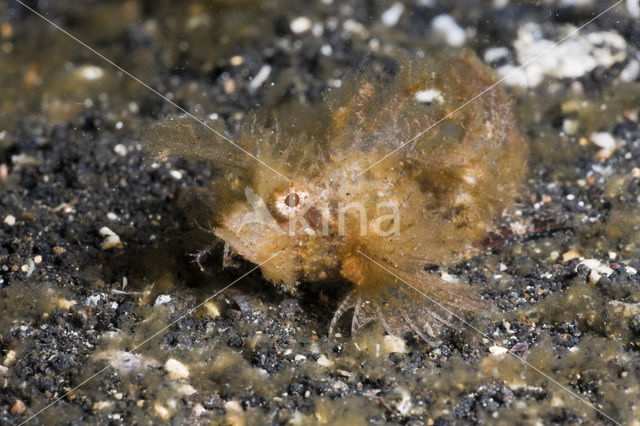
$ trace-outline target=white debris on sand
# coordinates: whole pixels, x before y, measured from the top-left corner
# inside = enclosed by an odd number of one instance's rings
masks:
[[[249,84],[249,89],[253,92],[257,90],[267,79],[271,73],[272,69],[270,65],[264,65],[258,72]]]
[[[294,19],[290,22],[290,27],[291,31],[295,34],[301,34],[306,32],[310,30],[312,26],[312,22],[307,16],[301,16]]]
[[[166,421],[168,421],[171,417],[171,413],[166,407],[161,404],[157,402],[154,405],[154,411],[157,416],[162,419]]]
[[[123,157],[127,155],[127,148],[122,144],[116,144],[113,149],[116,154]]]
[[[614,271],[613,269],[596,259],[586,259],[577,264],[575,269],[577,273],[579,266],[584,266],[590,270],[588,278],[590,283],[595,285],[603,275],[609,277]]]
[[[389,8],[382,13],[381,18],[382,23],[386,26],[391,27],[395,26],[397,24],[403,13],[405,8],[403,4],[399,2],[396,2]]]
[[[560,43],[543,37],[541,26],[536,23],[527,23],[518,30],[518,36],[512,45],[515,49],[519,65],[508,64],[497,69],[498,74],[505,79],[506,84],[512,86],[521,86],[531,88],[538,86],[546,76],[558,78],[576,78],[584,75],[599,66],[609,68],[614,64],[625,60],[627,56],[626,50],[627,44],[624,38],[618,33],[611,31],[599,31],[588,33],[581,32],[573,33],[577,29],[570,25],[565,26],[563,33],[557,35],[558,40],[565,40]],[[522,68],[518,66],[529,64]]]
[[[171,302],[172,298],[170,295],[164,294],[162,294],[158,296],[155,301],[154,304],[155,307],[165,305]]]
[[[392,335],[385,335],[383,341],[382,350],[386,353],[407,353],[406,345],[404,339],[398,336]]]
[[[103,226],[99,231],[99,235],[104,238],[101,247],[104,251],[112,248],[122,248],[123,246],[119,236],[113,231],[109,227]]]
[[[494,345],[489,348],[489,352],[493,355],[501,355],[506,353],[509,351],[505,348],[500,346]]]
[[[8,226],[12,226],[15,225],[16,221],[16,218],[12,215],[7,215],[4,220],[4,224]]]
[[[435,35],[444,41],[450,46],[457,47],[464,45],[466,38],[466,32],[449,14],[443,14],[435,17],[432,22],[432,28]]]
[[[57,303],[58,308],[65,310],[70,310],[73,306],[77,304],[78,303],[74,300],[70,300],[63,298],[58,298]]]
[[[101,67],[93,65],[85,65],[76,69],[74,73],[78,78],[84,79],[90,81],[97,80],[103,77],[105,74],[104,70]]]
[[[167,374],[171,380],[175,380],[186,379],[188,378],[190,374],[189,369],[186,365],[179,361],[174,358],[169,358],[166,362],[164,367]]]
[[[484,54],[483,58],[486,63],[490,64],[509,57],[510,56],[510,52],[508,48],[504,46],[498,47],[492,47],[487,49]]]
[[[102,298],[102,294],[93,294],[95,295],[88,296],[85,301],[84,305],[87,306],[96,306],[98,303]]]
[[[197,393],[197,390],[191,385],[187,383],[188,384],[181,384],[176,387],[176,389],[178,393],[185,396],[189,396],[193,395]]]
[[[604,132],[595,132],[590,135],[590,139],[592,143],[593,143],[599,147],[605,149],[614,149],[616,146],[616,141],[614,137],[610,133]]]
[[[431,104],[435,101],[441,104],[445,102],[440,90],[434,89],[427,89],[416,92],[415,97],[418,102],[422,103]]]
[[[618,146],[619,145],[613,135],[607,132],[598,132],[590,134],[590,138],[591,142],[602,149],[596,153],[596,158],[603,160],[611,157]]]
[[[325,355],[321,355],[317,360],[317,364],[324,367],[329,367],[333,365],[333,362],[328,359]]]

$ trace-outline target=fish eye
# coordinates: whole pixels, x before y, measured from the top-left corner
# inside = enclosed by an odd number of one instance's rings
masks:
[[[300,202],[300,197],[297,193],[293,192],[291,192],[285,197],[284,202],[287,206],[292,208],[298,206]]]
[[[274,206],[277,213],[285,218],[289,218],[298,214],[305,210],[305,208],[309,200],[309,194],[305,191],[298,188],[289,188],[289,190],[275,195],[274,200]]]

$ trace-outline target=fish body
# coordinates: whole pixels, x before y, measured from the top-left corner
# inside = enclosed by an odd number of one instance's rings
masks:
[[[440,325],[449,324],[450,313],[482,309],[483,303],[473,288],[448,282],[424,271],[425,265],[454,263],[475,253],[515,198],[526,170],[527,142],[515,123],[509,98],[495,82],[493,75],[471,52],[416,59],[400,53],[397,58],[400,70],[389,76],[364,71],[338,92],[328,94],[324,109],[312,118],[287,114],[275,120],[248,120],[236,143],[273,169],[216,139],[207,130],[187,117],[170,117],[153,126],[146,139],[160,157],[194,157],[211,161],[221,171],[205,189],[213,199],[210,225],[215,234],[246,260],[260,265],[264,277],[293,293],[303,281],[343,281],[353,283],[353,290],[340,307],[332,323],[350,307],[355,308],[352,326],[353,331],[374,319],[380,319],[389,332],[413,331],[423,336],[435,333]],[[429,299],[417,304],[418,292],[428,295]]]

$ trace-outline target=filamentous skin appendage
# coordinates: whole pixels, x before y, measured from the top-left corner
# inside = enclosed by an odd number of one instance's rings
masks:
[[[484,307],[475,289],[465,285],[450,283],[424,271],[425,265],[455,263],[477,251],[513,200],[526,170],[527,142],[516,126],[508,97],[498,85],[461,109],[457,108],[491,86],[495,81],[492,73],[472,53],[458,53],[417,59],[397,54],[399,72],[379,77],[365,70],[336,93],[327,94],[325,105],[310,117],[305,112],[281,114],[275,119],[262,119],[255,115],[243,125],[236,143],[286,176],[287,180],[218,137],[188,116],[170,116],[151,126],[144,139],[159,158],[188,157],[210,161],[220,172],[201,193],[206,194],[212,213],[208,224],[217,237],[246,260],[259,265],[276,253],[280,253],[260,267],[265,278],[293,293],[301,281],[351,282],[354,288],[337,310],[330,328],[345,311],[353,307],[352,332],[377,318],[390,333],[414,332],[424,339],[437,334],[441,325],[452,325],[451,311],[458,316]],[[428,128],[452,112],[450,116],[426,132]],[[221,124],[209,123],[222,133]],[[428,295],[429,299],[420,296],[416,290]]]

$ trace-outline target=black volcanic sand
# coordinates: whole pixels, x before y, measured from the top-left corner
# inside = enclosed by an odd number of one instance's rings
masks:
[[[287,295],[254,272],[188,316],[183,314],[252,268],[238,259],[238,267],[223,269],[220,245],[206,258],[206,274],[193,265],[191,254],[212,241],[185,213],[183,195],[223,170],[184,161],[155,164],[146,159],[139,142],[140,129],[176,109],[12,0],[0,7],[0,423],[21,423],[58,398],[62,399],[30,421],[45,424],[118,423],[339,424],[578,424],[635,423],[640,416],[640,216],[639,48],[640,24],[623,3],[569,39],[573,48],[549,53],[524,74],[514,74],[504,87],[512,95],[521,127],[531,140],[530,171],[516,206],[506,214],[497,236],[482,253],[458,265],[434,265],[428,271],[478,287],[496,311],[470,319],[474,329],[449,330],[429,344],[412,335],[390,337],[374,325],[351,338],[347,314],[334,339],[326,338],[329,324],[346,285],[304,285],[297,296]],[[461,42],[502,75],[610,6],[610,1],[549,1],[537,6],[524,1],[410,1],[394,3],[375,0],[273,2],[231,1],[72,1],[39,2],[42,13],[190,112],[223,120],[232,136],[250,109],[286,110],[285,105],[319,104],[325,91],[352,77],[361,62],[388,64],[387,50],[402,47],[415,54],[441,51]],[[464,31],[465,42],[442,14],[449,15]],[[77,385],[110,363],[114,365],[76,389]],[[502,349],[511,350],[540,371],[528,367]]]

